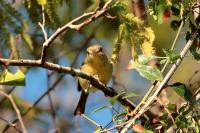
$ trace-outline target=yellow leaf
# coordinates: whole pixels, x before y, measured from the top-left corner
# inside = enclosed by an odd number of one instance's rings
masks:
[[[101,129],[102,128],[98,128],[92,133],[99,133]]]
[[[20,86],[24,86],[25,84],[25,76],[23,72],[19,69],[15,74],[13,74],[9,72],[8,71],[7,69],[1,73],[0,78],[0,84],[7,85]]]
[[[149,56],[154,55],[155,51],[155,48],[152,46],[155,39],[155,36],[153,31],[150,27],[146,27],[144,31],[144,40],[142,44],[141,45],[141,49],[143,54]]]
[[[38,4],[42,6],[44,6],[47,2],[47,0],[37,0]]]

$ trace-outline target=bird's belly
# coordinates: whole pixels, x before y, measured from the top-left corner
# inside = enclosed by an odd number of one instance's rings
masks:
[[[112,72],[112,68],[108,65],[98,64],[100,65],[90,66],[88,65],[81,68],[81,71],[87,71],[87,73],[94,76],[101,82],[106,85],[109,81],[111,77]],[[91,83],[89,81],[85,79],[79,78],[79,81],[81,86],[85,91],[94,92],[96,91],[96,88],[89,84]],[[105,67],[105,66],[109,66],[110,67]]]

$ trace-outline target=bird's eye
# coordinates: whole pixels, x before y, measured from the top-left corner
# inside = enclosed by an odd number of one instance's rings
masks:
[[[103,50],[101,46],[99,49],[100,52]]]
[[[87,55],[88,57],[89,53],[87,50]]]

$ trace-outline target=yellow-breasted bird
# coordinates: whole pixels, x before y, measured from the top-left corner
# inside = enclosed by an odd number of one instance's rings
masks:
[[[97,77],[98,78],[100,82],[104,83],[106,85],[109,81],[112,75],[113,68],[112,65],[106,55],[103,51],[103,49],[101,45],[96,44],[87,48],[87,55],[80,69],[81,71]],[[89,95],[89,92],[93,92],[97,89],[96,88],[92,86],[88,80],[82,78],[78,78],[78,91],[82,91],[81,94],[78,104],[74,112],[74,115],[80,115],[84,113],[85,109],[85,107],[88,95]]]

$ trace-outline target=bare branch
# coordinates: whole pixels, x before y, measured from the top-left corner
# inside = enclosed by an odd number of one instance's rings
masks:
[[[22,133],[22,131],[16,127],[16,124],[12,123],[5,119],[1,117],[0,116],[0,120],[4,121],[6,123],[11,127],[15,128],[18,132]]]
[[[9,91],[6,92],[8,96],[10,94],[15,90],[16,86],[12,87]],[[0,108],[1,106],[4,102],[5,102],[7,98],[5,97],[1,99],[0,104]]]
[[[43,43],[43,47],[41,55],[41,63],[43,64],[45,61],[47,54],[47,50],[48,48],[57,37],[65,31],[67,31],[69,29],[73,29],[79,31],[79,30],[95,20],[96,18],[100,17],[105,14],[108,11],[109,7],[110,3],[111,5],[112,0],[108,0],[106,4],[105,3],[104,7],[94,12],[85,13],[82,15],[78,17],[66,24],[60,28],[57,29],[54,34],[53,34]],[[89,15],[90,17],[86,19],[86,20],[79,24],[73,24],[79,21],[84,18],[88,17]]]
[[[47,32],[45,30],[45,20],[44,7],[42,5],[42,23],[40,22],[37,24],[41,27],[44,37],[45,41],[47,41],[48,37]]]
[[[32,106],[31,106],[22,113],[22,116],[24,116],[30,112],[41,100],[53,90],[55,89],[55,87],[59,84],[57,83],[61,83],[59,82],[63,79],[64,75],[61,75],[54,83],[49,89],[45,92],[34,102]],[[2,133],[5,133],[10,127],[8,124],[3,130]],[[20,119],[17,118],[11,123],[15,123]]]
[[[105,95],[108,96],[112,97],[117,95],[118,93],[116,91],[112,90],[111,89],[107,87],[97,79],[94,77],[86,73],[82,72],[78,69],[74,69],[70,67],[67,67],[52,63],[48,62],[46,62],[43,64],[41,64],[40,60],[28,60],[24,59],[16,60],[12,60],[0,58],[0,64],[2,64],[6,63],[10,65],[11,66],[25,66],[38,67],[42,67],[51,70],[61,73],[64,73],[69,74],[73,76],[76,76],[89,80],[91,84],[92,85],[97,88],[104,92]],[[130,109],[134,109],[135,107],[129,100],[125,99],[120,96],[117,100],[123,105],[130,108]]]
[[[56,111],[54,107],[53,101],[51,95],[50,91],[47,95],[48,95],[48,99],[51,113],[53,124],[55,129],[57,129],[56,126]],[[47,79],[47,84],[48,88],[46,89],[49,89],[50,77],[52,73],[51,73],[47,75],[48,81]]]
[[[93,124],[99,128],[102,128],[102,126],[90,118],[88,117],[84,114],[80,115],[83,117]]]
[[[21,125],[23,132],[23,133],[27,133],[27,131],[24,125],[20,112],[16,104],[15,103],[15,102],[12,97],[11,95],[8,95],[4,92],[0,90],[0,94],[4,96],[4,97],[8,97],[7,98],[11,103],[15,111]]]

